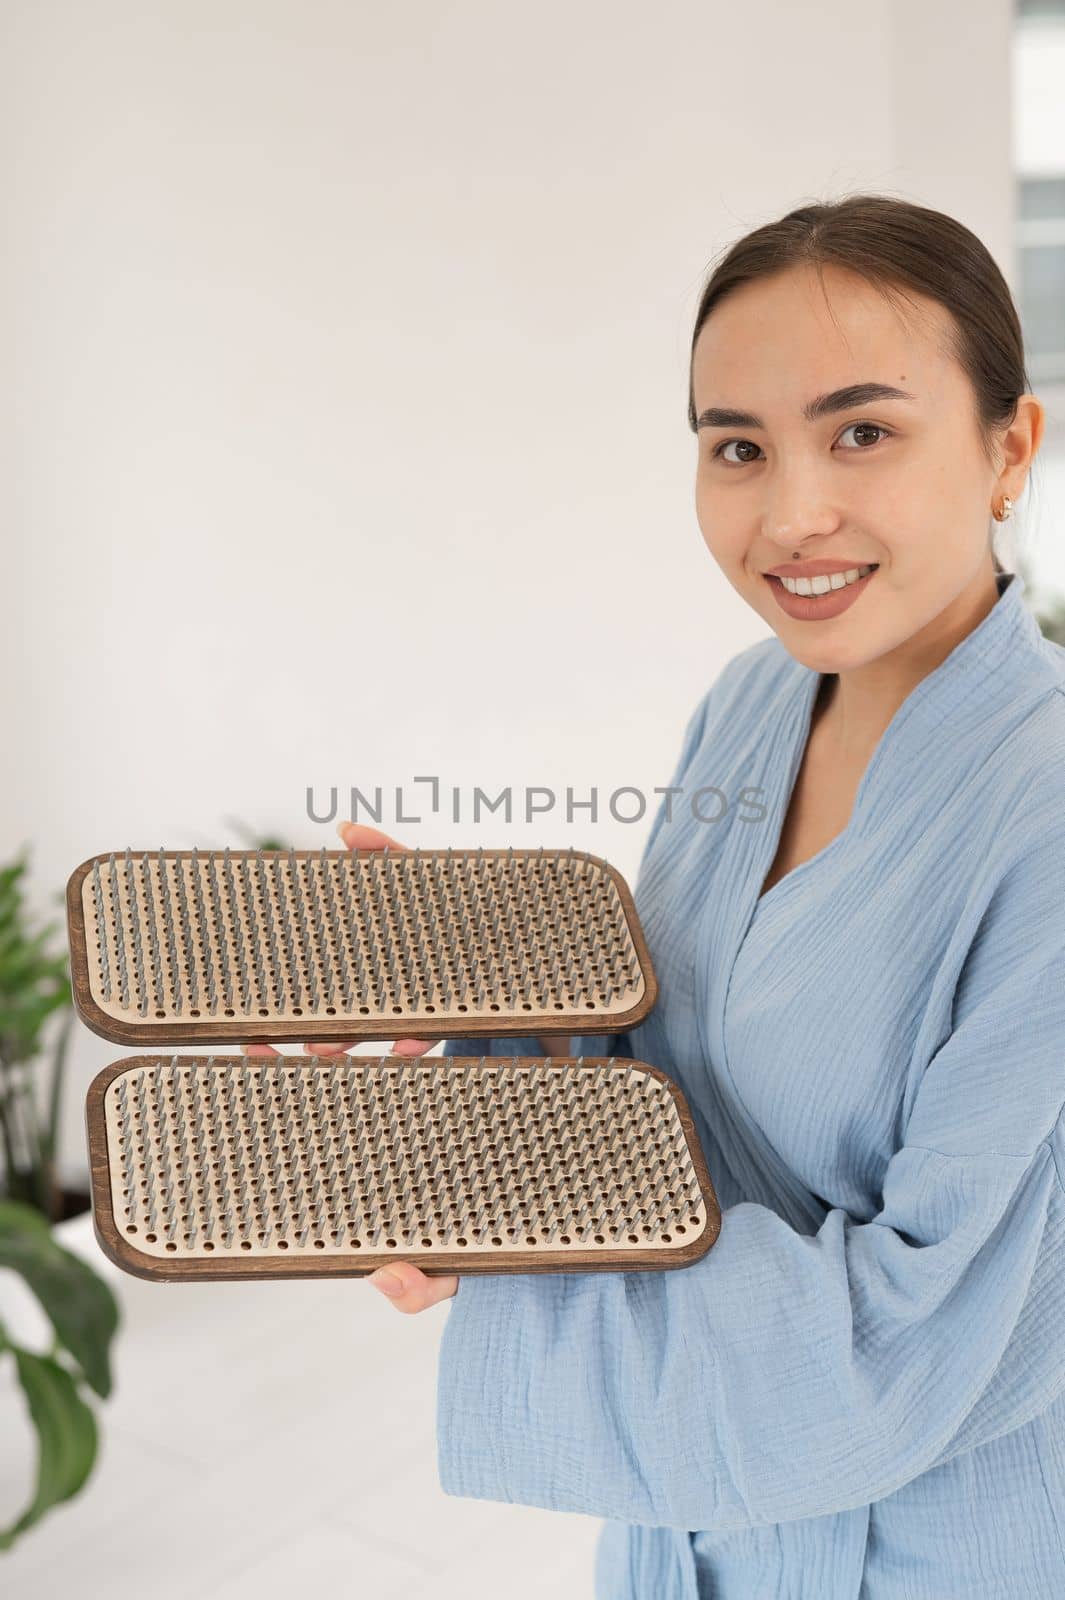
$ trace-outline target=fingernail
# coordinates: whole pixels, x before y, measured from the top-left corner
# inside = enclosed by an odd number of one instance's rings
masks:
[[[344,830],[347,825],[345,822],[339,822],[336,827],[337,835],[340,837],[342,841],[346,842]]]
[[[380,1269],[371,1276],[369,1281],[391,1298],[397,1296],[403,1292],[403,1285],[400,1279],[394,1274],[384,1269]]]

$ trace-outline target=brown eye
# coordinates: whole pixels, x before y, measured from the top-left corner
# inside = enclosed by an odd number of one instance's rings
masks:
[[[888,436],[888,431],[879,425],[860,422],[848,426],[840,436],[841,440],[846,433],[864,434],[862,435],[877,434],[878,438],[864,442],[858,441],[858,449],[868,448],[870,443],[874,444],[879,442],[879,438]]]
[[[752,441],[741,439],[728,439],[718,445],[713,452],[713,456],[728,460],[729,464],[736,465],[755,459],[759,449]],[[738,462],[724,456],[724,451],[734,444],[741,450],[746,449],[755,452],[755,456],[742,456]]]

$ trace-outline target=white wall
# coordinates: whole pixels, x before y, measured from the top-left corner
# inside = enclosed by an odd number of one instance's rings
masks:
[[[394,785],[428,773],[463,789],[544,784],[586,792],[667,783],[686,715],[725,661],[766,629],[719,575],[702,545],[693,510],[694,443],[685,418],[690,323],[707,263],[735,236],[801,202],[870,187],[946,209],[977,230],[1010,275],[1009,4],[771,4],[751,12],[690,0],[656,10],[636,4],[371,4],[11,0],[5,7],[11,230],[0,264],[9,368],[2,650],[6,781],[0,789],[2,855],[29,843],[41,907],[83,857],[110,847],[238,843],[227,816],[313,846],[336,838],[304,817],[305,786]],[[648,825],[547,816],[534,823],[401,826],[389,808],[381,825],[413,844],[544,844],[594,849],[633,875]],[[63,1131],[64,1169],[83,1169],[82,1099],[91,1073],[124,1052],[78,1029]]]

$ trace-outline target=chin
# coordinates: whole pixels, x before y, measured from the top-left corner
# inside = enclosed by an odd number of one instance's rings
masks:
[[[862,648],[849,647],[842,641],[836,641],[834,647],[828,649],[822,640],[820,648],[815,647],[808,634],[803,638],[803,624],[795,623],[786,629],[774,624],[774,629],[780,642],[793,658],[806,668],[828,675],[843,673],[864,666],[884,652],[878,649],[870,649],[868,639],[864,639]]]

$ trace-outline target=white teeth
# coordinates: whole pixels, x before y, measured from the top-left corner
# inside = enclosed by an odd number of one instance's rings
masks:
[[[799,578],[781,577],[780,581],[789,592],[799,595],[818,595],[850,585],[874,570],[874,563],[831,575],[823,575],[812,578]]]

